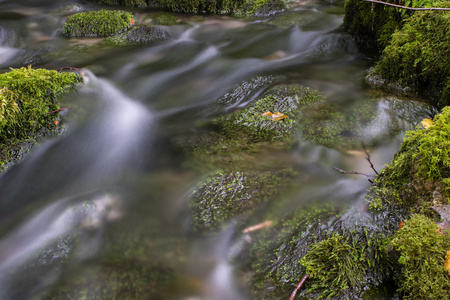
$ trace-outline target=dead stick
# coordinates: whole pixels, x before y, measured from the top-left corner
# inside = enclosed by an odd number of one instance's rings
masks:
[[[294,300],[299,290],[302,286],[306,280],[307,279],[311,276],[309,274],[305,274],[301,280],[291,294],[289,298],[289,300]]]
[[[45,113],[47,116],[47,114],[51,114],[62,111],[70,109],[68,108],[61,108],[50,112]]]
[[[363,144],[362,146],[363,150],[364,151],[366,155],[366,159],[369,163],[371,168],[375,173],[375,174],[379,175],[378,171],[375,168],[372,162],[371,163],[370,155]]]
[[[399,8],[416,11],[450,11],[450,8],[416,8],[399,5],[385,2],[381,1],[373,0],[362,0],[368,2],[377,3],[385,5]]]
[[[334,167],[332,168],[338,171],[343,174],[347,174],[360,175],[365,176],[371,178],[375,178],[375,175],[370,175],[363,173],[355,171],[350,171],[352,172],[345,171],[336,167]]]

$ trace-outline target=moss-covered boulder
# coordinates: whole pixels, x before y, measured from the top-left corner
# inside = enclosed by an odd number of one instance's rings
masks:
[[[58,96],[71,90],[78,84],[82,82],[82,77],[76,73],[58,72],[53,70],[39,69],[35,69],[29,68],[13,69],[6,73],[0,74],[0,143],[9,146],[1,148],[0,155],[0,161],[5,164],[14,158],[21,157],[23,152],[30,148],[30,145],[37,136],[48,134],[56,130],[54,122],[58,118],[58,113],[52,113],[60,108],[57,100]]]
[[[450,28],[450,14],[443,12],[430,11],[417,13],[408,18],[402,29],[394,33],[390,42],[383,51],[383,56],[374,69],[374,73],[380,75],[389,81],[397,82],[403,86],[407,86],[413,91],[430,99],[431,103],[440,108],[450,104],[450,63],[449,58],[450,38],[447,33]],[[433,7],[450,7],[450,3],[447,1],[433,2]]]
[[[391,163],[381,170],[380,175],[376,178],[375,183],[368,195],[370,206],[376,211],[380,213],[380,217],[387,218],[386,222],[392,227],[399,223],[403,218],[407,218],[413,212],[420,212],[438,217],[432,206],[442,203],[446,204],[447,200],[450,195],[450,161],[449,157],[450,129],[450,107],[446,107],[442,112],[435,117],[433,125],[422,125],[415,130],[408,131],[405,136],[401,148],[394,157]]]
[[[151,7],[169,10],[173,12],[192,13],[205,13],[228,14],[233,14],[239,16],[268,16],[287,9],[287,1],[283,0],[216,0],[212,1],[206,0],[154,0],[150,1],[140,0],[95,0],[96,2],[101,4],[118,5],[141,7]]]
[[[131,13],[123,11],[102,10],[98,11],[92,11],[79,13],[69,17],[63,27],[63,34],[67,37],[71,38],[78,37],[105,37],[114,35],[125,31],[132,27],[135,22]]]
[[[450,27],[450,17],[446,12],[434,11],[414,11],[392,7],[376,3],[372,3],[356,0],[348,0],[346,4],[346,12],[344,20],[344,28],[355,37],[359,44],[367,51],[375,49],[376,55],[381,55],[381,59],[376,63],[375,67],[370,73],[367,79],[368,83],[377,87],[387,88],[392,91],[404,94],[417,94],[428,99],[430,103],[437,107],[442,108],[450,103],[450,76],[448,62],[448,50],[450,43],[447,32]],[[386,2],[417,8],[450,8],[450,3],[445,1],[415,0],[413,1],[388,1]]]
[[[446,269],[446,259],[450,259],[449,251],[450,247],[450,233],[442,231],[431,219],[423,215],[415,214],[410,219],[405,220],[404,224],[394,236],[390,244],[399,256],[398,263],[401,267],[397,276],[397,280],[399,287],[399,291],[404,295],[402,299],[450,299],[450,289],[449,270]]]
[[[140,26],[132,29],[126,32],[107,38],[106,40],[110,43],[116,46],[135,45],[143,44],[147,44],[152,42],[164,40],[168,38],[168,33],[164,29],[157,27]]]

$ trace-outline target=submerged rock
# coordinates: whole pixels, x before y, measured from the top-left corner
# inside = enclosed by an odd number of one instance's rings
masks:
[[[114,45],[118,46],[131,45],[142,44],[146,44],[152,42],[164,40],[168,38],[168,33],[163,29],[158,27],[154,27],[140,26],[141,27],[136,27],[128,31],[112,37],[107,38],[106,40]]]

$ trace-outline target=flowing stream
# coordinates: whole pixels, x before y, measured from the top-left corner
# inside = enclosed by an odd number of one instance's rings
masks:
[[[240,261],[231,258],[246,238],[232,223],[222,231],[205,235],[192,230],[191,216],[186,200],[197,183],[212,171],[205,166],[194,168],[195,160],[180,153],[173,144],[177,138],[195,136],[200,122],[246,107],[275,83],[269,81],[235,97],[230,96],[236,85],[255,77],[276,78],[277,83],[295,83],[317,89],[343,111],[357,102],[376,101],[377,122],[366,127],[368,140],[384,137],[369,150],[376,170],[388,163],[399,147],[404,131],[412,128],[428,113],[425,108],[406,104],[385,94],[374,93],[362,83],[361,77],[371,64],[371,59],[358,51],[351,37],[338,31],[343,19],[343,2],[327,3],[318,0],[292,2],[289,11],[271,17],[243,19],[221,16],[206,15],[199,19],[191,15],[173,14],[183,21],[173,26],[163,26],[169,36],[168,40],[134,47],[95,47],[100,39],[66,39],[58,33],[69,12],[61,13],[60,8],[68,4],[86,10],[100,9],[96,5],[78,1],[52,1],[0,0],[0,67],[2,71],[29,64],[36,68],[55,69],[70,66],[84,69],[85,84],[60,101],[70,110],[60,121],[66,128],[62,135],[44,140],[21,162],[0,175],[0,299],[45,299],[45,292],[67,282],[81,282],[80,278],[95,278],[86,283],[73,285],[80,290],[90,285],[92,291],[105,272],[123,268],[119,263],[103,268],[107,259],[118,251],[126,256],[128,250],[154,249],[154,274],[149,288],[159,290],[154,299],[252,299],[251,293],[235,271]],[[294,179],[297,188],[287,196],[288,200],[278,214],[311,200],[341,202],[347,205],[363,205],[364,194],[370,184],[364,176],[344,175],[333,170],[333,166],[373,174],[362,151],[339,151],[306,141],[299,135],[295,144],[287,151],[268,149],[262,157],[268,161],[277,159],[291,166],[300,175]],[[120,8],[133,11],[141,25],[160,12],[143,9]],[[395,122],[401,124],[400,132],[390,136],[379,123]],[[168,276],[168,268],[177,274],[168,288],[160,287]],[[118,287],[111,292],[119,299],[128,299]],[[93,295],[79,295],[77,299],[98,299]],[[228,97],[225,105],[216,102],[224,95]],[[94,44],[92,48],[82,51],[83,43]],[[146,264],[138,260],[130,262],[135,265]]]

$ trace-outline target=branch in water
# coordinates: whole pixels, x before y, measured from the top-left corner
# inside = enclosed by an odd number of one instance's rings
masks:
[[[363,150],[364,151],[366,155],[366,159],[369,163],[371,168],[375,173],[377,175],[379,175],[378,171],[375,169],[373,163],[371,162],[370,155],[363,144],[362,146]]]
[[[291,294],[289,298],[289,300],[294,300],[299,290],[302,286],[306,280],[307,279],[311,276],[309,274],[305,274],[299,283]]]
[[[334,167],[332,168],[338,171],[343,174],[350,174],[357,175],[361,175],[371,178],[375,178],[375,175],[371,175],[355,171],[353,171],[349,172],[338,168],[336,167]]]
[[[368,2],[377,3],[385,5],[399,8],[404,9],[416,11],[450,11],[450,8],[416,8],[399,5],[385,2],[381,1],[373,0],[362,0]]]

